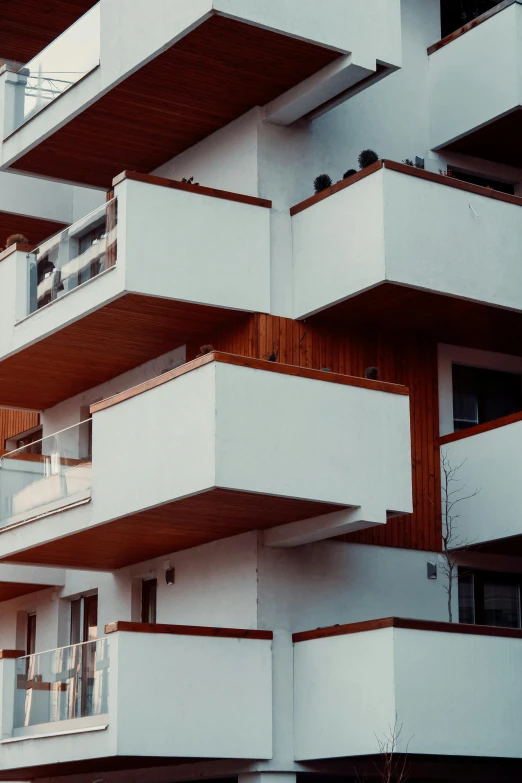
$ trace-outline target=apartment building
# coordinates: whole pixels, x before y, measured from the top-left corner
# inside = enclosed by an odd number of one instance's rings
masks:
[[[522,536],[519,443],[522,426],[522,160],[519,149],[522,0],[186,0],[19,0],[0,9],[0,265],[0,780],[77,783],[187,783],[194,780],[239,783],[330,783],[354,781],[513,783],[522,775]]]

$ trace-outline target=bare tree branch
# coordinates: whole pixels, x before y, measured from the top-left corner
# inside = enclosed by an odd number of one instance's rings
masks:
[[[442,521],[442,550],[440,554],[440,570],[445,579],[445,589],[447,594],[448,622],[453,622],[452,604],[453,592],[453,584],[458,578],[458,567],[460,555],[475,543],[459,535],[457,522],[461,515],[454,510],[458,504],[469,500],[479,494],[480,488],[469,494],[461,494],[466,491],[463,482],[463,478],[458,476],[466,461],[465,460],[456,465],[452,464],[446,454],[442,451],[441,456]]]

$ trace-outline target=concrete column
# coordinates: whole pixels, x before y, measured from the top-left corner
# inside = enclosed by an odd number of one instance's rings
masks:
[[[296,773],[285,773],[277,772],[273,773],[267,772],[258,772],[254,773],[238,774],[238,783],[295,783],[296,779]]]

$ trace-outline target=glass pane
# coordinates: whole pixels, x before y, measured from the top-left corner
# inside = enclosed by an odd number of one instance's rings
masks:
[[[92,467],[91,456],[88,452],[89,436],[88,429],[90,421],[86,421],[41,440],[41,448],[34,452],[34,443],[3,455],[0,459],[0,526],[21,521],[55,507],[57,502],[67,500],[68,503],[80,498],[91,489],[91,477]]]
[[[100,3],[87,12],[87,13],[21,69],[19,78],[22,82],[20,88],[23,92],[23,104],[15,122],[15,129],[48,105],[97,66],[100,62]]]
[[[474,590],[474,578],[472,574],[466,574],[464,575],[459,575],[458,584],[459,612],[459,623],[475,624]]]
[[[48,240],[29,255],[29,314],[38,310],[115,265],[117,254],[117,200],[113,199],[89,215],[62,232]]]
[[[157,590],[157,578],[144,580],[142,582],[142,622],[147,623],[156,623]]]
[[[106,714],[108,709],[109,648],[108,640],[103,639],[28,656],[16,660],[16,675],[14,717],[14,729],[82,717]]]
[[[491,626],[516,628],[520,627],[519,587],[515,584],[502,584],[491,582],[484,582],[484,623]]]

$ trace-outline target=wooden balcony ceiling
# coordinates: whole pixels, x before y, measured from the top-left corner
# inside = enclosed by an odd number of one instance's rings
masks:
[[[361,324],[415,334],[423,333],[439,342],[454,344],[522,356],[522,313],[452,297],[388,283],[383,283],[316,315],[315,320],[344,324]]]
[[[54,178],[108,188],[116,175],[125,169],[148,173],[257,105],[264,105],[339,57],[338,52],[215,14],[168,50],[144,66],[15,163],[14,168]]]
[[[6,601],[35,592],[51,588],[50,585],[26,584],[24,583],[0,582],[0,602]]]
[[[209,333],[241,316],[236,311],[133,294],[126,294],[0,362],[0,406],[33,410],[43,410],[61,401],[100,384],[192,340],[202,339],[205,343]]]
[[[122,567],[252,530],[263,529],[340,510],[343,506],[306,500],[214,488],[205,492],[113,521],[30,549],[5,558],[1,562],[51,565],[84,569],[114,570]]]
[[[522,134],[522,109],[518,108],[506,115],[448,145],[445,149],[455,152],[480,158],[515,167],[522,168],[522,148],[520,141]]]
[[[34,57],[92,7],[97,4],[98,0],[2,0],[0,7],[0,60],[5,59],[26,63]]]
[[[0,252],[4,248],[7,237],[15,233],[23,234],[27,238],[30,245],[38,245],[48,238],[66,228],[66,224],[36,218],[12,213],[0,212]]]

